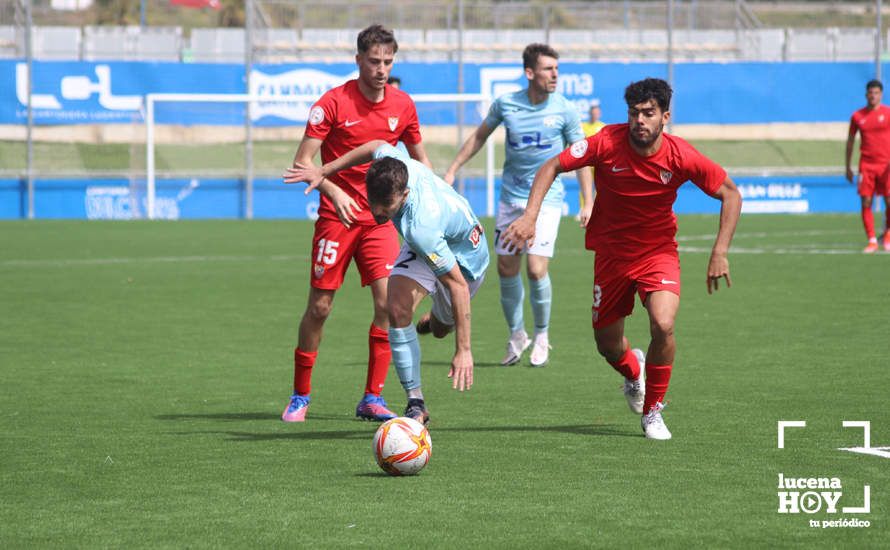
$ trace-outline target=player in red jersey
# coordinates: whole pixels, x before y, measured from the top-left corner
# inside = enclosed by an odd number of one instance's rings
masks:
[[[875,253],[878,249],[872,209],[873,195],[880,195],[884,197],[886,216],[883,243],[883,249],[890,252],[890,107],[881,104],[883,87],[879,80],[870,80],[866,86],[867,105],[853,113],[851,117],[846,148],[846,177],[849,182],[853,183],[853,173],[851,167],[851,160],[854,142],[858,131],[861,135],[858,192],[861,198],[861,214],[868,242],[863,253]]]
[[[318,186],[321,197],[311,255],[310,291],[305,312],[300,323],[298,345],[294,353],[294,392],[281,418],[287,422],[304,422],[310,398],[312,368],[315,364],[324,324],[331,311],[335,293],[342,283],[351,260],[355,260],[363,286],[370,286],[373,299],[374,317],[369,330],[369,358],[364,396],[356,408],[356,417],[374,420],[384,420],[396,417],[380,395],[391,361],[386,308],[388,277],[400,248],[397,232],[391,223],[377,225],[372,217],[367,199],[365,177],[369,165],[365,164],[335,174]],[[399,141],[404,142],[411,157],[429,166],[429,161],[422,145],[415,105],[407,94],[387,84],[398,45],[392,32],[379,25],[373,25],[358,33],[356,61],[359,77],[325,93],[311,109],[304,136],[294,158],[294,165],[312,166],[314,155],[320,150],[323,163],[328,163],[368,141],[379,139],[394,145]],[[288,169],[284,175],[284,183],[301,182]]]
[[[586,232],[586,248],[595,251],[593,299],[593,328],[598,351],[625,379],[624,392],[631,410],[642,415],[641,424],[647,439],[671,439],[661,414],[675,355],[674,323],[680,300],[680,270],[676,239],[677,223],[672,208],[679,187],[688,180],[721,202],[720,225],[710,257],[707,273],[707,293],[717,290],[720,277],[731,285],[727,254],[741,209],[741,195],[725,171],[682,139],[663,133],[663,128],[670,118],[671,87],[664,80],[650,78],[630,84],[625,91],[629,123],[608,125],[595,135],[577,142],[542,165],[536,174],[525,214],[515,221],[501,237],[518,247],[534,238],[536,218],[543,198],[557,174],[585,166],[594,167],[597,175],[597,196]],[[633,311],[635,291],[648,312],[651,338],[647,355],[632,349],[624,335],[624,319]]]

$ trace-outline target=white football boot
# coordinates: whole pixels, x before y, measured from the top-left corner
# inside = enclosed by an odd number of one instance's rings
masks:
[[[507,366],[515,364],[520,361],[523,352],[530,346],[532,342],[525,330],[520,329],[512,333],[510,338],[507,343],[506,355],[500,364],[503,366]]]
[[[548,362],[549,356],[549,350],[552,349],[549,343],[548,332],[543,332],[535,335],[530,356],[530,362],[533,367],[542,367]]]
[[[664,403],[657,403],[649,412],[641,417],[641,426],[644,432],[646,438],[660,440],[670,440],[672,436],[665,424],[661,412],[664,407]]]
[[[623,387],[623,392],[628,404],[630,410],[636,414],[642,414],[645,394],[645,355],[641,349],[633,349],[632,352],[637,358],[640,366],[640,373],[636,380],[625,380]]]

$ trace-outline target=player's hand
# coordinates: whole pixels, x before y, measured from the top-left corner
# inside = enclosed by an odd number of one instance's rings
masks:
[[[535,220],[530,218],[527,214],[523,214],[512,223],[508,227],[500,236],[500,242],[510,253],[518,253],[527,246],[531,246],[535,235]]]
[[[453,358],[451,368],[447,377],[452,378],[452,388],[460,391],[469,390],[473,384],[473,369],[474,367],[472,353],[469,350],[465,351],[457,351]]]
[[[579,213],[579,219],[580,227],[586,227],[590,219],[592,212],[593,205],[592,201],[586,204],[582,208]]]
[[[455,179],[455,173],[451,171],[447,171],[443,176],[443,180],[449,185],[453,187]]]
[[[330,198],[333,204],[335,211],[339,218],[346,228],[350,228],[352,224],[355,220],[358,214],[362,209],[347,193],[338,187],[336,187],[336,190]]]
[[[305,182],[309,185],[303,193],[307,195],[321,184],[324,179],[321,168],[311,164],[294,163],[293,167],[286,169],[283,178],[284,183],[288,184]]]
[[[725,278],[727,288],[732,286],[729,271],[729,263],[725,253],[712,252],[709,262],[707,280],[708,294],[718,290],[718,283],[720,278]]]
[[[853,173],[852,169],[848,168],[846,170],[846,178],[849,183],[853,183]]]

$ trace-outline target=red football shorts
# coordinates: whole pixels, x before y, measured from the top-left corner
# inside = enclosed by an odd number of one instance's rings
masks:
[[[871,197],[874,195],[887,196],[890,192],[890,164],[861,164],[858,182],[858,194],[861,196]]]
[[[361,279],[361,285],[365,286],[378,279],[388,277],[400,249],[397,231],[391,222],[381,225],[364,225],[354,224],[351,228],[347,228],[338,220],[320,218],[316,221],[313,241],[310,281],[311,287],[327,290],[336,290],[342,285],[346,271],[354,257]]]
[[[680,267],[678,255],[676,250],[657,252],[636,260],[616,260],[597,254],[595,258],[592,317],[593,328],[601,328],[609,325],[622,318],[630,315],[634,307],[634,292],[639,295],[641,302],[645,302],[649,293],[665,290],[680,295]]]

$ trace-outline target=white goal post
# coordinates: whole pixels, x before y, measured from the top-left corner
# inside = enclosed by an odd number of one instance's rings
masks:
[[[156,212],[156,179],[157,175],[155,161],[156,148],[155,119],[156,105],[163,103],[245,103],[251,106],[264,103],[287,103],[312,104],[319,98],[315,95],[261,96],[245,94],[199,94],[177,93],[154,93],[145,95],[146,167],[146,217],[154,220]],[[414,94],[410,96],[415,103],[480,103],[482,108],[480,114],[483,119],[490,105],[490,96],[483,94]],[[490,217],[494,215],[494,138],[489,138],[486,143],[485,173],[486,189],[486,215]],[[246,217],[252,218],[252,209],[248,209]],[[246,192],[252,195],[252,189],[248,188]],[[457,144],[454,153],[462,145]],[[443,171],[446,167],[434,167]],[[248,174],[248,179],[252,178],[252,174]]]

